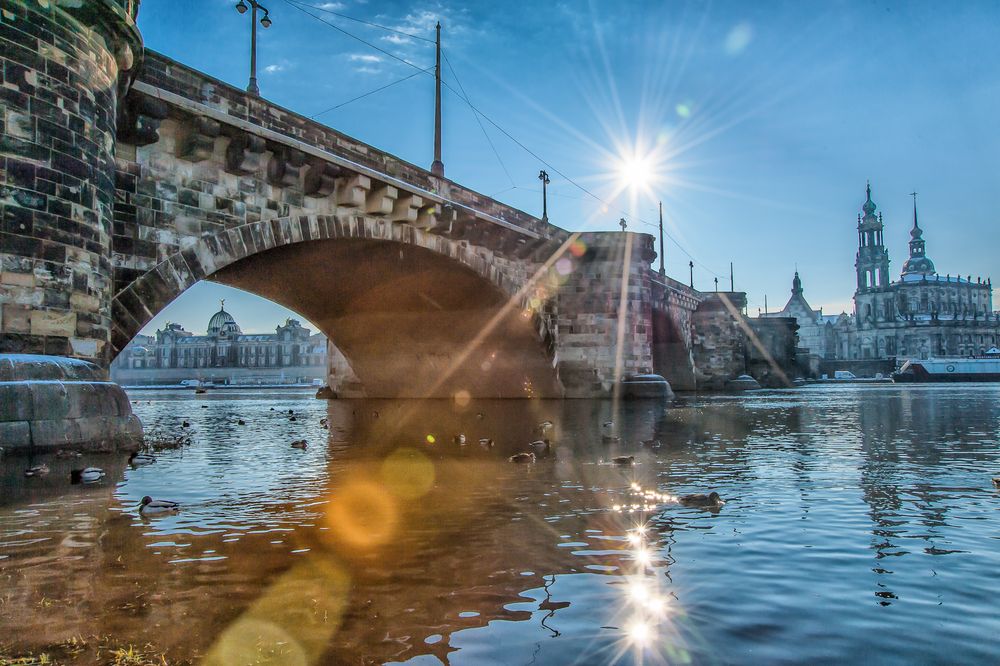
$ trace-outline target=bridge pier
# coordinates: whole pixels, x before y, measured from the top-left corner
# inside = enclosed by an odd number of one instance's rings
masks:
[[[21,409],[4,409],[0,415],[4,443],[13,448],[64,444],[74,446],[94,442],[103,447],[120,433],[116,419],[130,420],[130,408],[106,381],[110,355],[112,284],[111,243],[115,194],[116,111],[142,54],[142,40],[135,26],[132,0],[92,0],[81,4],[16,0],[4,3],[0,18],[0,44],[5,84],[0,88],[2,181],[0,188],[0,352],[30,355],[3,358],[2,396],[38,411],[26,419]],[[67,362],[63,357],[71,357],[91,363]],[[13,397],[23,388],[28,396]]]
[[[653,366],[651,318],[652,312],[650,263],[656,256],[653,250],[653,235],[628,232],[591,232],[580,234],[550,269],[550,283],[556,285],[551,314],[555,321],[554,332],[556,341],[557,369],[568,398],[611,397],[619,380],[627,375],[651,371]]]

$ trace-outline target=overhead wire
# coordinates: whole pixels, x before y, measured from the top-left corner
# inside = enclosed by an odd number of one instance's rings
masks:
[[[363,24],[414,39],[431,43],[432,45],[436,41],[431,39],[365,20],[339,13],[325,7],[313,5],[299,0],[289,0],[295,4],[303,6],[318,11],[336,16],[348,20]]]
[[[442,80],[442,84],[464,101],[477,116],[477,122],[480,116],[502,134],[532,157],[579,190],[611,210],[612,205],[564,173],[524,144],[478,108],[465,96],[446,81]],[[401,32],[388,27],[343,15],[295,0],[282,0],[287,4],[339,32],[404,64],[417,70],[413,77],[417,73],[429,73],[434,67],[423,68],[410,61],[376,45],[306,10],[303,6],[333,14],[375,27],[393,32]],[[723,277],[696,258],[672,235],[665,231],[664,235],[671,240],[684,255],[690,260],[715,277]],[[623,215],[651,227],[658,228],[658,224],[630,214],[615,206],[614,210]],[[424,38],[419,38],[424,41],[434,41]],[[408,33],[401,33],[411,37]],[[516,185],[511,189],[517,189]]]
[[[496,148],[491,138],[485,129],[474,106],[472,104],[458,76],[444,50],[442,48],[442,54],[448,67],[460,89],[462,94],[461,99],[467,103],[472,110],[478,124],[505,174],[513,187],[517,187],[515,182]]]
[[[337,109],[381,91],[413,78],[426,70],[416,71],[409,75],[374,89],[312,115],[308,117],[314,119],[329,112]]]

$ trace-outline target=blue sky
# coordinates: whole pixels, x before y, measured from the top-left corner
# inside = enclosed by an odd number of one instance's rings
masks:
[[[480,111],[551,166],[542,163],[483,119],[497,156],[465,101],[446,87],[444,98],[444,162],[450,179],[540,215],[539,168],[551,174],[549,213],[552,222],[567,229],[616,229],[623,210],[632,230],[655,232],[656,200],[663,199],[667,231],[667,273],[687,282],[689,253],[695,262],[695,287],[711,289],[714,275],[727,287],[730,260],[735,263],[736,289],[747,291],[753,315],[767,297],[772,310],[786,301],[797,264],[810,304],[827,312],[850,311],[854,286],[855,225],[868,178],[886,224],[885,236],[895,277],[905,259],[912,214],[910,192],[916,190],[927,250],[940,272],[1000,277],[1000,226],[996,193],[1000,191],[1000,75],[999,4],[994,2],[630,2],[616,1],[494,2],[311,1],[307,4],[431,39],[437,18],[444,24],[445,82],[464,92]],[[415,69],[316,20],[288,0],[268,0],[273,26],[259,32],[258,75],[262,96],[307,116],[413,74]],[[138,21],[147,46],[242,88],[248,73],[249,15],[238,15],[231,0],[144,0]],[[318,117],[320,121],[416,164],[429,166],[432,157],[433,77],[421,74]],[[289,313],[229,288],[202,283],[193,288],[152,321],[146,333],[171,319],[201,333],[210,314],[206,301],[223,297],[245,331],[267,331]],[[433,65],[433,45],[309,8],[334,25],[422,68]],[[631,164],[645,184],[624,186],[622,166]],[[567,177],[601,198],[600,203],[567,181]]]

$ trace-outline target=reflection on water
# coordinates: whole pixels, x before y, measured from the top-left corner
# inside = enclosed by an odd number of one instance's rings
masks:
[[[133,469],[107,458],[49,461],[53,473],[42,479],[23,479],[24,458],[3,460],[0,515],[0,655],[43,651],[74,636],[110,636],[121,645],[152,646],[172,663],[537,663],[777,662],[816,660],[900,662],[995,660],[1000,622],[994,602],[1000,590],[1000,495],[990,483],[999,468],[1000,386],[971,385],[955,387],[828,387],[693,399],[669,408],[645,403],[624,404],[617,414],[606,401],[322,402],[307,394],[281,391],[134,392],[135,409],[149,429],[191,434],[192,445],[158,453],[154,464]],[[543,420],[552,420],[553,453],[526,466],[506,462],[539,436]],[[143,495],[181,502],[180,513],[145,518],[136,510]],[[727,501],[720,511],[680,506],[676,496],[715,490]],[[109,475],[98,484],[69,486],[70,467],[103,466]],[[601,423],[611,419],[617,440],[603,439]],[[635,455],[633,467],[607,463],[621,455]],[[305,451],[289,446],[305,437]]]

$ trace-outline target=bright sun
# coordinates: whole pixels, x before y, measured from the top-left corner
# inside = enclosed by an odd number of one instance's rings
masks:
[[[619,170],[620,177],[623,185],[630,188],[643,189],[649,185],[652,178],[651,168],[647,160],[637,157],[631,157],[622,160]]]

